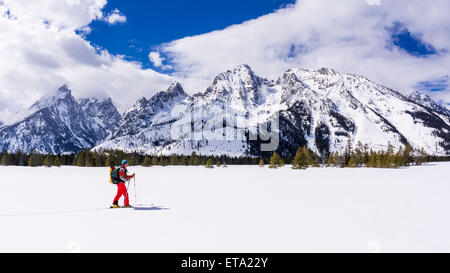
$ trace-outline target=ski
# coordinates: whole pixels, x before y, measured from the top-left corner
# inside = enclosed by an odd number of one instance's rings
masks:
[[[119,209],[134,208],[150,207],[153,207],[154,205],[153,203],[148,205],[140,204],[139,204],[135,206],[128,207],[122,206],[116,207],[110,206],[110,209]]]

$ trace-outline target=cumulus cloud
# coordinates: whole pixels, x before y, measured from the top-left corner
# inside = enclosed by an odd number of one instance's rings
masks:
[[[161,57],[159,52],[158,52],[153,51],[149,53],[149,59],[153,64],[154,66],[158,67],[162,66],[162,61],[165,59]]]
[[[103,18],[102,8],[106,5],[107,0],[62,0],[58,1],[50,0],[2,0],[4,5],[13,15],[18,17],[20,21],[29,23],[46,20],[50,23],[59,27],[72,28],[76,28],[88,25],[93,20]]]
[[[112,25],[120,23],[125,23],[127,19],[126,20],[126,16],[121,13],[118,9],[114,9],[105,19],[105,21]]]
[[[50,94],[63,84],[68,84],[76,97],[97,96],[111,96],[121,111],[133,104],[140,95],[148,97],[168,87],[173,79],[178,79],[190,93],[203,91],[217,74],[243,63],[249,64],[259,75],[274,79],[293,66],[314,69],[330,67],[345,73],[361,74],[377,82],[405,93],[417,88],[431,86],[426,83],[448,78],[450,63],[450,18],[446,15],[450,7],[450,2],[446,0],[419,1],[415,0],[382,1],[378,0],[300,0],[295,4],[279,10],[271,14],[217,31],[173,41],[159,46],[147,56],[157,68],[170,69],[170,76],[150,69],[142,69],[141,64],[124,60],[121,56],[114,56],[104,49],[96,48],[82,37],[91,30],[86,26],[94,20],[106,20],[112,15],[125,16],[118,11],[105,16],[103,10],[107,0],[0,0],[0,120],[6,121],[14,115],[15,111],[25,108],[44,95]],[[392,26],[399,23],[416,37],[440,52],[425,57],[415,56],[394,46],[392,40]],[[450,93],[448,85],[440,84],[447,89],[428,93],[444,104],[450,103]],[[118,17],[110,21],[116,23],[127,19]]]
[[[289,68],[296,67],[315,69],[322,67],[331,67],[345,73],[361,74],[372,80],[408,94],[420,82],[448,76],[450,64],[450,42],[450,17],[446,14],[450,7],[450,2],[446,0],[421,1],[417,0],[382,1],[370,0],[299,0],[296,4],[256,19],[218,31],[196,36],[188,37],[165,44],[160,47],[160,52],[167,56],[175,71],[175,76],[185,79],[189,90],[204,90],[216,74],[242,63],[250,64],[259,75],[271,78],[278,77]],[[436,49],[439,54],[422,57],[415,56],[392,45],[392,27],[399,23],[405,27],[416,37]],[[450,102],[450,91],[434,92],[428,94],[445,102]]]
[[[20,1],[2,0],[0,6],[0,120],[7,122],[14,119],[14,114],[30,105],[42,96],[51,95],[63,84],[68,84],[76,97],[84,97],[88,96],[103,97],[110,96],[121,111],[132,105],[139,96],[150,96],[158,91],[166,89],[173,80],[170,76],[158,73],[152,70],[143,69],[139,63],[129,62],[118,56],[111,55],[108,51],[97,48],[75,32],[89,31],[84,27],[93,20],[102,20],[102,9],[106,2],[102,0],[67,0],[63,1],[41,0],[24,0]]]
[[[148,56],[149,58],[149,59],[155,67],[161,68],[165,70],[166,69],[170,69],[173,68],[169,65],[167,65],[163,64],[163,63],[165,59],[166,58],[162,57],[158,51],[151,51]]]

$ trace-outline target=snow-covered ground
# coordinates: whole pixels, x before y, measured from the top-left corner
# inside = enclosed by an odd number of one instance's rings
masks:
[[[253,166],[230,166],[226,169],[197,167],[130,167],[131,172],[136,172],[137,200],[142,206],[137,209],[108,209],[117,188],[107,182],[108,168],[78,168],[74,167],[42,168],[0,167],[2,178],[0,182],[0,252],[20,251],[93,252],[103,251],[184,252],[253,252],[354,251],[361,252],[384,251],[450,251],[450,178],[450,161],[396,170],[384,169],[309,169],[305,171],[295,171],[287,167],[275,170]],[[131,197],[134,204],[134,192],[131,186]]]

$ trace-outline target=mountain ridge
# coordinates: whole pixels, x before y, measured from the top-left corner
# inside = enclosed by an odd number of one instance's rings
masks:
[[[120,115],[111,99],[82,98],[76,100],[67,85],[62,86],[55,95],[40,99],[12,124],[0,124],[0,150],[51,153],[64,153],[77,152],[85,148],[99,150],[118,149],[126,151],[160,155],[197,153],[207,155],[254,156],[266,156],[270,151],[262,151],[262,144],[277,142],[276,151],[283,156],[293,156],[298,148],[305,145],[318,154],[328,154],[332,152],[343,152],[347,145],[367,144],[373,150],[385,149],[390,144],[397,148],[409,144],[415,148],[424,148],[429,154],[450,155],[450,111],[436,103],[431,98],[416,91],[407,96],[389,88],[375,83],[360,75],[342,74],[332,68],[323,68],[316,70],[293,68],[286,71],[276,81],[260,77],[247,65],[240,65],[217,75],[203,93],[188,96],[180,83],[174,82],[167,89],[147,98],[143,97]],[[274,134],[268,139],[261,133],[267,121],[273,119],[269,126]],[[252,135],[260,132],[260,136],[253,140]]]
[[[342,73],[325,67],[315,71],[298,68],[290,69],[275,81],[258,77],[248,65],[241,65],[233,69],[219,74],[204,93],[184,97],[176,103],[169,103],[166,110],[159,106],[157,111],[150,116],[138,118],[135,112],[127,116],[127,122],[134,123],[138,120],[140,125],[127,133],[121,133],[99,145],[95,149],[120,149],[144,153],[159,154],[181,153],[188,154],[194,151],[201,154],[218,154],[259,156],[258,147],[262,141],[249,142],[248,131],[252,129],[246,128],[246,138],[239,140],[214,141],[203,136],[199,139],[173,139],[170,135],[170,126],[177,124],[180,120],[187,119],[185,126],[194,126],[189,116],[203,115],[204,111],[215,112],[211,110],[229,109],[235,114],[247,115],[249,124],[255,126],[273,116],[276,112],[280,113],[280,144],[277,150],[283,155],[293,155],[298,147],[306,145],[318,154],[336,151],[342,152],[349,141],[354,145],[360,142],[376,150],[386,148],[389,143],[397,147],[409,144],[418,148],[423,147],[430,154],[448,154],[450,149],[450,122],[449,115],[430,99],[423,97],[412,99],[399,92],[375,83],[362,76]],[[170,111],[174,108],[179,108],[183,111],[191,111],[189,115],[175,118],[170,116]],[[202,117],[200,127],[208,126],[216,117]],[[143,112],[148,108],[154,109],[155,105],[147,101],[147,105],[134,105]],[[224,133],[234,129],[225,123]],[[203,110],[196,109],[200,104]]]

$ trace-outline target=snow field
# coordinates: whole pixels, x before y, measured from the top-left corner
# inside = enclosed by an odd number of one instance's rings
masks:
[[[450,248],[450,221],[448,217],[450,182],[448,178],[450,162],[394,170],[390,169],[357,169],[313,168],[302,171],[291,170],[289,166],[275,170],[253,166],[230,166],[226,168],[207,169],[203,167],[130,167],[130,173],[136,172],[137,202],[143,205],[136,209],[108,209],[116,192],[116,187],[107,182],[108,168],[82,168],[72,167],[48,168],[0,167],[3,179],[0,183],[2,194],[0,201],[0,252],[118,252],[298,252],[311,251],[318,252],[439,251],[448,252]],[[130,189],[131,202],[135,205],[133,184]]]

